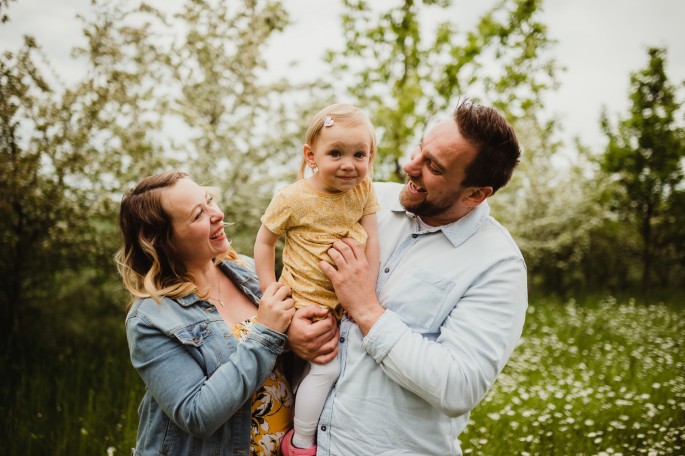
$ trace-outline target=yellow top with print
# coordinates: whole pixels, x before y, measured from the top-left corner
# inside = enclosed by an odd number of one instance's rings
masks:
[[[354,239],[365,246],[368,235],[360,223],[361,217],[378,212],[379,206],[371,179],[368,178],[349,191],[335,194],[328,194],[317,191],[304,179],[283,188],[275,195],[261,220],[264,226],[277,235],[285,235],[285,244],[283,252],[283,271],[279,281],[291,287],[293,298],[297,308],[314,304],[333,310],[337,308],[339,304],[330,281],[318,264],[321,259],[333,264],[327,252],[334,241],[346,237]]]

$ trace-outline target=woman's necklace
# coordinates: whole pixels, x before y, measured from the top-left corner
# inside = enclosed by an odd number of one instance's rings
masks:
[[[216,268],[216,275],[218,288],[218,292],[219,298],[217,298],[210,296],[208,298],[218,302],[221,306],[221,307],[225,307],[224,304],[220,298],[221,298],[221,290],[220,279],[219,275],[218,266]]]

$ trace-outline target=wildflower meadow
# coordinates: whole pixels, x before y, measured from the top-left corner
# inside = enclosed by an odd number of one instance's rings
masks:
[[[563,304],[541,300],[530,304],[522,340],[493,388],[472,415],[470,423],[461,438],[464,454],[509,455],[685,455],[685,378],[683,340],[685,321],[682,307],[659,304],[643,306],[632,300],[621,302],[610,296],[595,303],[578,304],[573,299]]]

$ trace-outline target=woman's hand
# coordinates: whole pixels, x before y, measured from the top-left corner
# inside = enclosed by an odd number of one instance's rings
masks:
[[[257,321],[261,324],[273,330],[281,333],[285,333],[295,312],[294,301],[290,296],[291,292],[290,288],[277,282],[273,282],[266,288],[260,301],[257,313]]]
[[[318,364],[325,364],[337,357],[339,330],[336,321],[332,314],[326,310],[316,305],[311,305],[297,310],[287,334],[289,347],[299,358]],[[314,318],[323,318],[314,322]]]

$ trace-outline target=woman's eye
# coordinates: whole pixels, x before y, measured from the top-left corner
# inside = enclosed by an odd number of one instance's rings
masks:
[[[195,219],[196,221],[201,219],[204,213],[203,209],[202,211],[201,209],[196,216]]]

